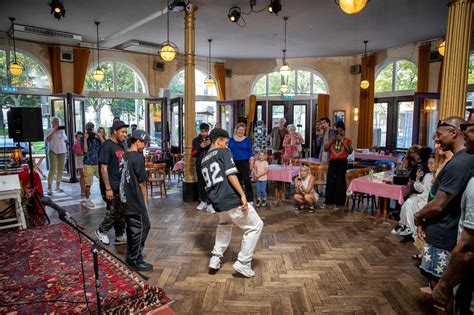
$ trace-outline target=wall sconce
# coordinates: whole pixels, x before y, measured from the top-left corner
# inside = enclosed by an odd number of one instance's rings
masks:
[[[425,111],[429,112],[437,110],[437,104],[436,100],[432,99],[425,99],[424,104],[425,102],[424,107]]]
[[[354,122],[358,122],[359,118],[359,108],[354,108],[354,114],[353,118]]]

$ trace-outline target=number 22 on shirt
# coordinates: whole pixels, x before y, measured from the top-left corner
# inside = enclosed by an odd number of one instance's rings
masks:
[[[216,184],[223,181],[223,177],[222,176],[218,176],[220,171],[221,170],[219,164],[216,162],[214,162],[209,165],[209,171],[207,167],[202,168],[202,173],[206,183],[206,188],[210,188]]]

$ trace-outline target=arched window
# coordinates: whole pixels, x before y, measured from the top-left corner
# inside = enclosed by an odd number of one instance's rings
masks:
[[[471,52],[469,58],[468,78],[468,84],[474,84],[474,52]]]
[[[394,60],[387,63],[383,64],[377,72],[375,82],[375,93],[379,93],[401,91],[412,91],[416,90],[417,82],[417,66],[413,63],[407,60]]]
[[[195,69],[195,92],[196,96],[200,96],[217,97],[217,91],[215,85],[211,88],[206,87],[204,83],[205,79],[207,76],[204,72],[198,69]],[[185,77],[184,68],[176,73],[170,82],[169,89],[170,87],[170,92],[172,96],[184,96],[184,89]]]
[[[0,85],[3,87],[11,87],[26,92],[33,90],[42,90],[49,93],[51,89],[50,79],[46,68],[38,61],[35,58],[23,53],[17,51],[16,54],[17,60],[23,67],[22,73],[18,76],[13,76],[8,70],[8,65],[14,58],[14,54],[12,50],[8,49],[4,50],[0,48]]]
[[[292,70],[289,75],[286,82],[288,89],[285,95],[298,96],[311,96],[319,94],[328,94],[329,90],[326,80],[320,74],[315,71],[301,70]],[[280,96],[281,94],[280,88],[282,84],[282,77],[278,71],[277,71],[263,75],[255,82],[252,89],[252,93],[258,96],[263,97]]]
[[[92,72],[97,68],[97,64],[92,65],[89,69],[85,79],[85,91],[94,91],[120,94],[124,93],[143,94],[140,96],[146,96],[146,90],[144,82],[140,74],[130,66],[120,61],[108,60],[104,60],[100,62],[100,66],[104,72],[104,79],[101,81],[96,81],[92,76]]]

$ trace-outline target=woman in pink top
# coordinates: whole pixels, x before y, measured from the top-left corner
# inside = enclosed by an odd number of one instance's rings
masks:
[[[288,127],[288,129],[289,133],[285,135],[283,142],[284,154],[284,158],[289,159],[296,157],[299,157],[298,149],[301,144],[302,144],[303,140],[300,134],[296,132],[296,128],[295,125],[291,124]]]
[[[265,152],[261,151],[258,155],[258,160],[254,162],[253,175],[256,180],[257,194],[257,201],[256,206],[258,207],[260,206],[265,207],[267,204],[266,197],[267,199],[266,188],[267,182],[268,164]]]

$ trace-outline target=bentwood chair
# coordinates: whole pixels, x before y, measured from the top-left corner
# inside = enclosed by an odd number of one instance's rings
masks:
[[[166,171],[166,167],[167,169],[166,163],[160,163],[156,164],[148,165],[147,169],[148,177],[148,185],[150,188],[150,194],[153,195],[153,186],[158,185],[160,189],[160,198],[163,198],[163,193],[165,197],[167,197],[166,178],[167,173]]]
[[[328,165],[326,164],[312,164],[310,165],[311,173],[315,178],[315,180],[314,185],[317,192],[320,193],[320,186],[326,186],[327,182],[327,177]]]

